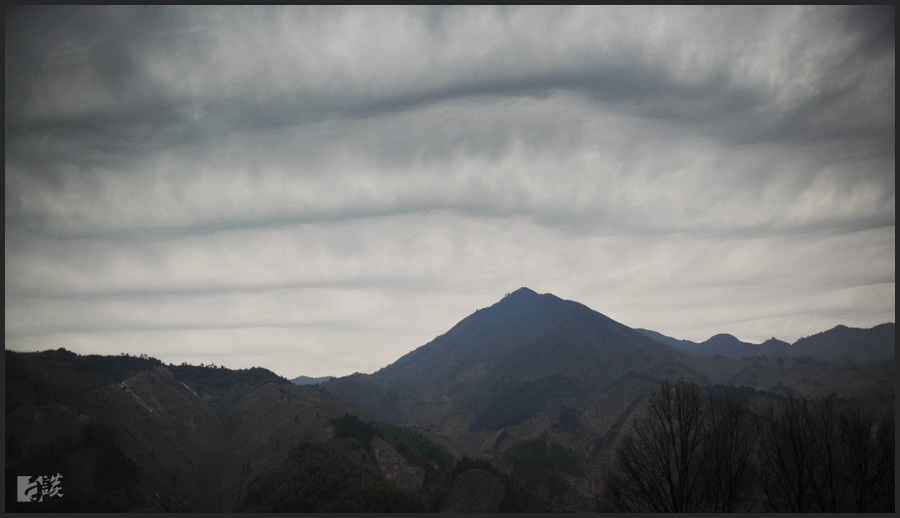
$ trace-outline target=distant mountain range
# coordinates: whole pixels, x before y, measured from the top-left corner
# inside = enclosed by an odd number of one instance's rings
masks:
[[[445,333],[371,375],[359,374],[336,378],[321,385],[329,394],[375,413],[385,419],[432,428],[440,433],[461,437],[468,435],[473,444],[484,439],[482,434],[525,423],[539,415],[567,405],[578,407],[592,404],[627,374],[650,379],[689,379],[704,383],[735,383],[743,376],[740,365],[717,368],[736,377],[725,378],[700,357],[716,355],[727,358],[811,358],[831,362],[894,359],[895,324],[884,324],[868,330],[839,327],[789,344],[773,338],[762,344],[749,344],[723,333],[699,344],[643,329],[631,329],[579,303],[521,288],[489,307],[478,310]],[[753,374],[757,379],[782,379],[782,363],[770,366],[777,372]]]
[[[706,392],[739,397],[752,412],[762,412],[787,395],[818,397],[835,393],[844,401],[862,402],[867,410],[883,415],[894,409],[894,323],[867,329],[836,328],[789,344],[773,339],[761,344],[747,344],[730,335],[717,335],[700,344],[626,326],[579,303],[521,288],[489,307],[474,312],[446,332],[373,374],[287,380],[261,367],[237,371],[213,366],[168,365],[149,357],[77,355],[64,349],[34,353],[5,352],[7,511],[342,511],[364,510],[401,511],[596,510],[595,496],[620,437],[647,408],[646,396],[664,380],[696,381]],[[41,508],[14,499],[16,476],[65,472],[67,500],[52,500]]]
[[[874,360],[894,359],[896,354],[895,323],[885,323],[869,329],[850,328],[839,324],[833,329],[800,339],[793,344],[772,338],[760,344],[745,343],[730,334],[718,334],[701,343],[673,338],[648,329],[634,329],[640,333],[662,343],[693,354],[708,356],[719,355],[731,358],[740,358],[766,356],[772,358],[810,356],[819,360],[833,362],[852,361],[856,363]]]

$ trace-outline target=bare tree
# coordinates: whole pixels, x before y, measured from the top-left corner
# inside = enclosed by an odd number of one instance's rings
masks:
[[[706,452],[703,456],[703,510],[711,512],[733,512],[749,509],[757,499],[756,483],[757,475],[755,463],[756,429],[753,419],[743,402],[738,399],[729,397],[721,398],[710,396],[707,413],[708,424],[704,429],[704,447]]]
[[[833,396],[814,402],[812,410],[812,425],[814,429],[814,443],[809,445],[819,460],[815,470],[811,472],[816,512],[840,512],[844,510],[844,501],[849,489],[850,480],[847,468],[849,463],[848,450],[841,436],[839,422],[839,412],[837,398]]]
[[[841,413],[839,424],[842,441],[846,448],[847,460],[846,472],[849,479],[849,496],[855,512],[894,512],[894,482],[895,478],[894,423],[893,415],[877,420],[870,414],[864,413],[855,405]]]
[[[876,448],[878,453],[876,466],[877,508],[878,512],[895,512],[895,423],[894,414],[879,419],[876,435]]]
[[[650,394],[647,413],[635,421],[630,432],[625,435],[617,449],[613,467],[608,476],[604,491],[606,500],[617,510],[631,512],[689,512],[702,510],[701,500],[702,492],[699,481],[703,435],[703,413],[700,403],[700,391],[696,385],[679,382],[673,387],[665,381],[659,391]]]
[[[761,472],[765,474],[761,478],[763,491],[771,509],[780,512],[808,512],[814,510],[815,489],[813,473],[817,468],[821,458],[813,452],[813,446],[817,439],[812,412],[808,400],[791,397],[781,407],[780,412],[776,413],[771,409],[764,417],[760,425],[758,455]]]
[[[791,398],[782,405],[778,413],[769,412],[762,422],[758,448],[760,467],[765,476],[761,476],[762,487],[772,510],[783,512],[865,512],[869,511],[890,512],[894,511],[894,423],[892,415],[879,419],[863,413],[856,404],[840,408],[836,396],[814,401]]]
[[[679,382],[673,387],[666,383],[648,398],[649,405],[645,415],[637,419],[619,444],[598,505],[600,509],[634,512],[730,512],[751,510],[762,495],[766,509],[781,512],[893,512],[895,507],[895,427],[892,415],[877,419],[860,411],[858,405],[842,406],[836,396],[814,401],[792,397],[760,416],[751,413],[739,399],[710,397],[708,403],[702,405],[698,386]]]

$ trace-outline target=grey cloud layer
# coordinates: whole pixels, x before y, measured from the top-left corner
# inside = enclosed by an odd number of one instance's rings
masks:
[[[318,365],[315,375],[377,368],[443,331],[467,313],[522,285],[579,300],[626,323],[700,340],[709,331],[791,339],[839,324],[873,325],[893,318],[895,271],[895,62],[893,8],[795,7],[761,8],[318,8],[87,8],[12,9],[6,15],[6,332],[28,347],[70,342],[111,348],[113,334],[134,347],[149,346],[162,336],[192,344],[180,350],[236,357],[242,339],[281,344]],[[355,352],[365,350],[368,364],[351,367]],[[329,356],[343,361],[331,372]]]
[[[90,166],[80,167],[64,156],[56,163],[41,162],[54,181],[33,172],[32,159],[7,161],[7,217],[34,220],[41,230],[66,234],[120,229],[211,225],[222,220],[231,224],[325,219],[416,210],[433,207],[506,214],[529,214],[547,220],[619,219],[633,227],[696,229],[720,226],[800,226],[838,217],[870,226],[893,223],[893,175],[886,175],[894,159],[890,156],[847,156],[825,144],[726,147],[668,125],[606,113],[580,100],[550,98],[542,101],[457,102],[355,122],[313,124],[269,134],[244,134],[205,144],[161,149],[135,159],[130,152],[98,157]],[[70,146],[73,150],[96,149],[88,143]],[[732,211],[734,204],[747,210]]]
[[[820,118],[849,103],[855,119],[873,125],[893,122],[892,109],[873,119],[873,99],[893,105],[892,85],[884,82],[893,76],[892,46],[874,45],[867,29],[845,21],[852,13],[839,8],[711,9],[466,8],[437,10],[335,8],[211,9],[160,9],[151,17],[142,9],[83,9],[71,14],[41,47],[43,53],[31,67],[42,66],[31,85],[32,92],[14,112],[32,122],[74,119],[89,124],[95,119],[128,115],[140,121],[203,118],[207,103],[219,123],[288,125],[337,116],[357,117],[414,107],[442,99],[488,95],[542,95],[555,89],[578,91],[637,114],[678,115],[686,119],[722,118],[764,116],[780,123],[814,108]],[[20,30],[33,39],[28,23]],[[870,113],[857,113],[861,101]]]

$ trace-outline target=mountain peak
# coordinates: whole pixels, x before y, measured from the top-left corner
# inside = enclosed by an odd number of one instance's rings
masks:
[[[535,305],[544,303],[551,299],[557,298],[550,294],[539,294],[532,290],[526,287],[522,287],[512,292],[508,293],[491,307],[508,309],[513,308],[518,308],[531,307]]]
[[[731,334],[723,333],[715,335],[708,339],[705,344],[713,344],[721,345],[728,344],[730,345],[735,344],[739,344],[742,342],[737,338]]]
[[[779,339],[774,337],[772,337],[761,344],[761,346],[776,347],[786,347],[790,345],[790,344]]]
[[[508,293],[499,301],[489,308],[503,312],[514,311],[512,312],[529,311],[533,311],[539,308],[543,311],[550,311],[553,307],[555,311],[563,310],[566,301],[550,293],[540,294],[526,287],[522,287],[512,292]]]
[[[681,353],[666,345],[655,341],[577,302],[562,299],[550,293],[539,294],[528,288],[522,287],[506,295],[493,305],[479,309],[459,322],[446,332],[368,377],[342,377],[328,382],[327,389],[330,394],[368,409],[388,419],[404,419],[416,423],[444,422],[474,431],[495,422],[496,409],[510,407],[515,424],[532,416],[560,394],[575,397],[584,389],[606,386],[629,371],[645,373],[679,360]]]
[[[539,294],[532,290],[526,287],[522,287],[508,294],[503,298],[527,298],[540,296]]]

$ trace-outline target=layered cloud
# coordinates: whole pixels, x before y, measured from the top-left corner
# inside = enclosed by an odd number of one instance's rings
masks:
[[[6,333],[8,346],[23,349],[65,347],[81,352],[145,352],[169,361],[216,361],[236,368],[260,364],[290,377],[376,370],[521,285],[580,301],[627,324],[699,341],[721,331],[759,342],[773,335],[789,341],[839,324],[869,326],[893,319],[895,308],[895,68],[893,8],[236,8],[49,8],[12,10],[6,16]]]

